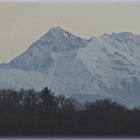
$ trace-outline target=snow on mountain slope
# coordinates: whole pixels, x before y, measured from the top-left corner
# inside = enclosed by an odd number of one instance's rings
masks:
[[[31,87],[39,89],[45,86],[48,86],[54,92],[57,94],[63,94],[67,96],[72,96],[78,99],[83,100],[94,100],[98,98],[110,98],[118,101],[123,102],[128,105],[135,105],[139,104],[140,92],[139,94],[140,88],[140,36],[129,32],[106,34],[98,37],[94,37],[88,40],[77,37],[59,27],[57,27],[49,30],[44,36],[34,43],[31,46],[28,50],[19,56],[14,59],[8,64],[4,64],[0,65],[0,69],[8,69],[6,70],[0,70],[0,77],[4,75],[4,71],[10,71],[9,76],[11,80],[3,82],[4,77],[0,79],[0,86],[3,87],[6,85],[6,87],[10,87],[17,88],[16,86],[26,88]],[[15,76],[19,81],[18,83],[13,83]],[[39,76],[37,77],[35,76],[35,72]],[[17,71],[18,75],[15,75],[16,71]],[[23,79],[22,75],[26,75]],[[14,74],[10,69],[15,72]],[[11,86],[10,83],[15,85]],[[22,70],[16,70],[21,68]],[[36,80],[36,84],[34,83]]]
[[[55,27],[53,28],[52,28],[42,37],[34,43],[29,48],[28,50],[19,56],[12,60],[9,64],[10,65],[5,65],[5,67],[20,68],[20,69],[29,70],[37,70],[41,72],[47,72],[48,69],[54,61],[51,56],[50,52],[63,52],[82,47],[85,47],[87,40],[76,36],[66,31],[59,27]]]
[[[140,36],[136,35],[134,35],[131,33],[125,32],[127,33],[120,33],[116,34],[114,33],[110,35],[105,35],[100,37],[96,37],[91,40],[85,48],[79,49],[77,56],[78,59],[82,61],[88,70],[92,75],[93,78],[96,79],[96,85],[105,92],[113,98],[123,102],[131,104],[131,102],[138,104],[139,103],[140,93],[139,94],[140,88],[140,40]]]
[[[0,69],[0,88],[11,89],[13,89],[20,90],[21,88],[26,89],[31,89],[33,88],[38,91],[42,90],[45,86],[46,88],[46,75],[42,73],[35,71],[27,71],[16,69]]]
[[[93,76],[93,77],[97,76],[101,77],[105,84],[107,84],[108,87],[112,85],[116,78],[119,79],[123,78],[127,78],[130,76],[134,76],[138,78],[139,78],[140,70],[140,60],[139,62],[140,55],[137,55],[137,52],[140,52],[140,46],[135,45],[135,43],[131,42],[128,44],[129,39],[128,41],[122,43],[116,40],[112,40],[112,38],[108,37],[98,37],[100,38],[95,38],[91,41],[90,42],[86,48],[79,49],[77,56],[77,58],[81,60],[86,66],[88,70]],[[139,36],[139,40],[140,42],[140,38]]]
[[[65,52],[65,54],[61,53],[54,53],[52,54],[54,58],[55,56],[55,62],[54,62],[52,67],[48,73],[47,78],[48,84],[47,84],[53,91],[57,93],[66,95],[79,94],[88,94],[92,93],[93,94],[98,94],[95,92],[93,92],[93,88],[97,90],[95,91],[98,91],[97,87],[94,86],[94,83],[92,86],[91,84],[93,81],[92,75],[90,73],[83,64],[80,60],[76,59],[77,50],[69,52]]]

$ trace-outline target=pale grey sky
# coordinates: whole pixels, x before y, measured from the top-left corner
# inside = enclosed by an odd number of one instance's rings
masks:
[[[78,3],[74,4],[70,3],[55,3],[51,4],[45,3],[24,3],[20,4],[14,3],[10,4],[6,3],[0,3],[0,62],[7,62],[27,49],[33,42],[39,38],[45,33],[53,26],[60,26],[65,29],[81,37],[88,38],[106,33],[127,31],[134,32],[140,34],[140,3],[120,3],[122,4],[116,3],[86,3]]]

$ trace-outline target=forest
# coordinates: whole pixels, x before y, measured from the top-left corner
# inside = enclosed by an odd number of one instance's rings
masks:
[[[2,89],[0,91],[0,137],[9,136],[16,136],[47,137],[100,137],[105,136],[109,137],[132,136],[140,136],[140,107],[134,107],[132,110],[127,107],[114,101],[107,99],[98,100],[91,102],[80,103],[76,100],[72,98],[67,98],[61,95],[57,96],[53,93],[52,94],[51,90],[47,87],[40,92],[35,92],[33,89],[29,90],[23,90],[17,91],[9,89],[8,90]]]

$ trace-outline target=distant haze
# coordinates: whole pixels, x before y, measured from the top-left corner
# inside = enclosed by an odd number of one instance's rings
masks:
[[[70,3],[66,4],[62,3],[56,3],[50,4],[44,3],[32,4],[34,3],[11,4],[5,3],[1,3],[0,6],[0,62],[7,62],[27,49],[33,42],[39,38],[45,33],[53,26],[60,26],[65,29],[77,35],[85,38],[89,38],[93,36],[97,36],[105,33],[118,32],[127,32],[125,31],[134,32],[140,34],[140,3],[113,3],[82,3]]]

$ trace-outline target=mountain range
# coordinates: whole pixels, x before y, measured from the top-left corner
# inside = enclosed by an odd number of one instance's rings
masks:
[[[135,34],[130,32],[126,32],[106,34],[99,36],[93,37],[89,39],[80,38],[65,30],[60,27],[53,27],[45,34],[39,39],[35,42],[23,53],[12,60],[8,63],[0,64],[0,88],[9,88],[18,90],[22,88],[27,89],[33,88],[38,91],[47,86],[56,94],[60,94],[64,95],[68,97],[73,97],[81,101],[92,101],[97,99],[106,98],[112,99],[129,106],[133,106],[140,105],[140,39],[140,35]]]

